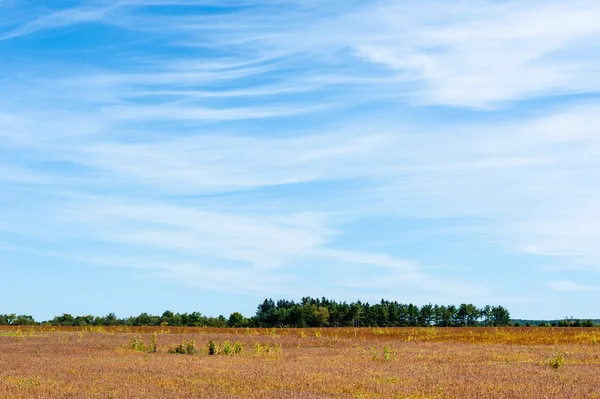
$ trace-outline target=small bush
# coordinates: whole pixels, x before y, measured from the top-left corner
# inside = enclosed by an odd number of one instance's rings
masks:
[[[188,342],[184,341],[174,348],[172,348],[169,352],[169,353],[180,354],[186,354],[191,355],[195,353],[196,353],[195,344],[195,342],[196,341],[192,340]]]
[[[195,342],[196,341],[192,340],[186,343],[185,344],[186,350],[186,354],[194,354],[195,352]]]
[[[232,344],[228,341],[226,341],[221,345],[213,340],[209,340],[207,353],[210,355],[240,355],[243,350],[242,344],[238,342]],[[255,351],[260,352],[263,348],[260,344],[256,344]]]
[[[233,351],[234,355],[239,355],[242,353],[243,349],[243,348],[240,342],[235,342],[233,346]]]
[[[131,340],[131,346],[130,344],[131,349],[138,351],[144,352],[148,350],[148,349],[145,343],[138,337],[135,338]]]
[[[169,353],[180,354],[185,354],[185,349],[183,343],[182,343],[177,346],[176,347],[169,350]]]
[[[224,355],[229,355],[232,353],[232,349],[231,345],[229,341],[226,341],[223,345],[222,351]]]
[[[264,344],[256,343],[254,347],[254,354],[257,355],[263,354],[267,355],[271,355],[282,352],[282,348],[280,344],[272,344],[266,343]]]
[[[564,366],[565,362],[565,360],[564,355],[560,353],[556,353],[554,356],[547,358],[548,363],[552,368],[557,369]]]
[[[215,341],[211,340],[210,340],[208,344],[208,354],[211,355],[215,355],[219,354],[220,350],[220,348],[218,344]]]

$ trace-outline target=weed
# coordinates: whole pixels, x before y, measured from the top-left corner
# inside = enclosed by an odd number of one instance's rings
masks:
[[[256,343],[254,346],[254,353],[255,355],[259,355],[263,353],[266,355],[269,355],[282,352],[282,348],[281,344],[274,344],[274,345],[266,343],[264,344]]]
[[[389,347],[387,345],[383,347],[383,356],[381,359],[381,361],[391,361],[391,360],[395,359],[395,351],[391,351]],[[372,361],[376,361],[380,360],[379,357],[378,352],[375,347],[371,347],[372,355]]]
[[[185,344],[186,350],[186,354],[194,354],[195,352],[195,342],[196,341],[192,340],[186,343]]]
[[[140,338],[141,337],[137,337],[133,339],[132,338],[130,348],[137,351],[144,352],[148,350],[147,346],[146,345]]]
[[[170,350],[169,349],[169,353],[182,354],[186,354],[191,355],[195,353],[196,353],[195,344],[195,342],[196,341],[192,340],[188,342],[184,341],[174,348]]]
[[[229,355],[232,353],[232,349],[231,345],[229,341],[225,341],[224,345],[223,343],[222,351],[224,355]]]
[[[385,360],[391,360],[391,356],[390,351],[388,346],[384,346],[383,349],[383,356]]]
[[[239,342],[235,342],[233,346],[233,354],[235,355],[239,355],[241,354],[243,350],[243,346]]]
[[[547,361],[551,368],[557,369],[564,366],[565,362],[565,360],[564,355],[560,353],[557,353],[551,357],[547,356]]]
[[[387,361],[390,361],[394,359],[395,357],[395,353],[394,351],[390,351],[390,349],[388,346],[384,346],[383,349],[383,359]]]
[[[158,336],[156,332],[153,332],[152,336],[151,337],[151,348],[150,346],[151,352],[157,352],[157,342]]]
[[[208,344],[208,354],[211,355],[218,355],[220,351],[220,346],[215,341],[211,340],[210,340]]]
[[[179,345],[169,350],[169,353],[178,354],[185,354],[185,349],[183,345],[184,344],[179,344]]]

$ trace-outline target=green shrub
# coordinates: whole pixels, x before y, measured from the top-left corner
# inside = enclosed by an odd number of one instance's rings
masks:
[[[192,340],[188,342],[184,341],[177,346],[168,351],[170,352],[168,353],[181,354],[186,354],[191,355],[196,353],[195,344],[195,342],[196,341]]]
[[[242,353],[243,349],[243,348],[240,342],[235,342],[233,346],[233,351],[234,355],[239,355]]]
[[[182,343],[177,346],[169,350],[169,353],[179,354],[183,354],[187,353],[185,351],[184,344]]]
[[[186,343],[185,344],[185,348],[186,354],[194,354],[195,352],[195,342],[196,341],[192,340]]]
[[[564,366],[565,362],[565,360],[564,355],[560,353],[556,353],[554,356],[550,357],[547,358],[547,361],[551,368],[557,369]]]
[[[224,355],[229,355],[232,353],[232,349],[231,345],[229,341],[227,341],[223,344],[222,351]]]
[[[131,349],[138,351],[144,352],[148,350],[148,348],[144,342],[139,338],[141,337],[137,337],[131,340],[131,346],[130,344]]]
[[[208,344],[208,354],[211,355],[215,355],[219,354],[220,350],[220,348],[218,344],[215,341],[211,340],[210,340]]]

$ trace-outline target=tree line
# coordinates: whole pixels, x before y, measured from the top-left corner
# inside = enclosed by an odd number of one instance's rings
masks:
[[[537,327],[595,327],[600,325],[600,320],[586,319],[576,319],[572,317],[566,317],[565,319],[559,320],[527,320],[517,319],[512,321],[513,326],[524,326],[528,327],[532,326]]]
[[[363,303],[359,301],[349,304],[345,302],[339,303],[325,298],[317,299],[306,297],[299,302],[280,300],[275,302],[271,299],[267,299],[258,306],[254,321],[260,327],[347,327],[351,326],[362,327],[419,327],[434,326],[443,327],[506,326],[510,325],[510,315],[508,310],[502,306],[486,306],[479,308],[472,304],[450,305],[446,306],[429,304],[420,306],[383,300],[376,304]]]
[[[436,326],[441,327],[510,326],[511,322],[509,311],[502,306],[486,306],[479,308],[472,304],[450,305],[435,305],[429,304],[420,306],[383,300],[379,303],[373,304],[359,301],[351,303],[338,302],[324,298],[303,297],[299,302],[282,299],[275,302],[271,299],[266,299],[258,305],[255,315],[248,318],[236,311],[227,318],[222,315],[217,317],[207,317],[198,312],[186,313],[174,313],[167,310],[160,316],[143,313],[138,316],[119,318],[113,313],[103,316],[75,316],[64,314],[43,322],[37,322],[32,316],[10,314],[0,315],[0,325],[41,325],[64,326],[163,326],[226,327],[261,327],[265,328],[282,327],[302,328],[309,327],[414,327]]]

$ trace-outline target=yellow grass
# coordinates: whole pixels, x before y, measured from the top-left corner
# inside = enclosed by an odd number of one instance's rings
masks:
[[[0,398],[420,398],[600,398],[600,329],[558,328],[429,328],[233,329],[120,327],[60,328],[48,327],[0,328]],[[195,343],[193,354],[172,354],[168,351],[191,340]],[[244,350],[223,355],[225,342],[241,345]],[[210,339],[220,346],[221,354],[212,356],[207,354]],[[157,351],[152,353],[153,334],[157,342]]]

